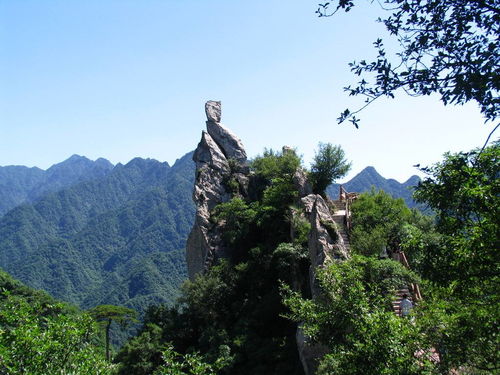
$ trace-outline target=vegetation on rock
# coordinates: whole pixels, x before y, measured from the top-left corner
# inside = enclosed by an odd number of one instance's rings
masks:
[[[146,374],[161,365],[161,347],[171,342],[176,351],[186,354],[200,352],[205,362],[216,363],[224,360],[225,366],[218,373],[225,374],[251,374],[272,372],[276,374],[301,374],[302,370],[296,349],[295,335],[296,325],[282,316],[286,311],[279,292],[280,280],[288,282],[300,290],[307,290],[307,275],[309,264],[306,249],[300,244],[294,243],[290,237],[289,207],[295,203],[298,196],[292,178],[301,161],[292,150],[282,152],[266,151],[263,156],[255,158],[251,166],[257,182],[255,187],[257,200],[246,201],[236,194],[231,200],[216,207],[213,217],[222,227],[223,240],[235,252],[229,259],[221,261],[202,275],[184,285],[181,298],[176,308],[152,307],[146,314],[144,325],[138,336],[127,343],[116,359],[121,363],[121,373]]]

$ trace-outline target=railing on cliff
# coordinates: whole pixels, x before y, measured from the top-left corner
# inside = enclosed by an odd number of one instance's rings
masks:
[[[352,217],[351,206],[353,201],[359,197],[359,193],[355,193],[349,192],[340,184],[339,191],[339,201],[345,205],[345,223],[348,235],[352,228]],[[392,258],[401,263],[405,267],[410,270],[411,269],[406,256],[404,252],[400,250],[392,252]],[[415,302],[422,300],[422,298],[418,284],[414,283],[409,285],[409,290]]]
[[[339,201],[341,202],[345,202],[345,223],[347,231],[347,233],[349,233],[352,227],[352,221],[351,206],[353,201],[358,198],[359,194],[360,193],[352,193],[348,192],[344,189],[342,185],[340,185],[339,190]]]
[[[392,252],[392,258],[397,261],[401,263],[404,267],[410,270],[412,270],[411,269],[406,256],[404,252],[400,250]],[[417,283],[411,283],[409,287],[410,291],[415,302],[422,300],[422,298],[419,287]]]

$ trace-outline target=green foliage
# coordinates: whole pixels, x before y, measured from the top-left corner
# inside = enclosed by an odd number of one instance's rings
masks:
[[[85,314],[69,313],[65,312],[66,306],[59,304],[47,305],[36,300],[29,301],[22,296],[3,293],[0,305],[0,373],[5,374],[27,374],[31,375],[62,374],[79,374],[83,375],[112,374],[112,367],[105,362],[100,349],[95,344],[97,340],[97,333],[92,318]]]
[[[426,336],[428,341],[439,351],[441,360],[440,365],[441,373],[449,373],[450,370],[460,368],[462,374],[471,374],[484,375],[497,373],[499,368],[500,360],[498,349],[499,342],[498,335],[498,295],[485,296],[482,300],[478,299],[473,302],[458,298],[454,294],[454,289],[441,287],[430,284],[425,284],[426,298],[416,312],[415,317],[418,321],[421,330]]]
[[[305,246],[304,248],[301,244],[281,243],[272,254],[271,263],[272,261],[272,268],[276,273],[276,278],[282,282],[284,282],[288,285],[292,285],[296,290],[300,290],[300,280],[303,280],[304,267],[309,264],[309,255]]]
[[[99,305],[89,310],[88,312],[97,322],[102,321],[107,322],[110,320],[124,327],[130,323],[136,321],[137,313],[136,311],[125,307],[120,306],[108,305]]]
[[[352,164],[345,159],[345,153],[341,146],[337,145],[319,143],[318,150],[315,155],[314,160],[311,166],[310,179],[313,187],[313,191],[317,194],[325,195],[326,188],[336,180],[346,175]]]
[[[273,151],[272,149],[266,149],[262,156],[258,156],[252,161],[251,166],[252,170],[259,176],[265,179],[268,183],[275,178],[291,178],[295,172],[300,166],[301,162],[295,151],[290,149],[280,152]]]
[[[433,283],[434,304],[429,307],[429,317],[428,330],[446,351],[445,361],[448,367],[466,366],[473,373],[498,371],[500,362],[498,347],[499,330],[498,325],[500,306],[499,289],[498,240],[500,216],[500,183],[498,177],[500,173],[500,144],[496,142],[481,152],[477,150],[455,154],[446,154],[444,161],[426,170],[430,175],[417,187],[416,198],[420,201],[427,203],[435,211],[437,219],[437,228],[442,235],[440,246],[435,246],[431,252],[427,252],[424,259],[426,275]],[[438,330],[433,329],[432,322],[440,322]]]
[[[145,320],[146,322],[140,334],[128,340],[114,359],[118,364],[118,374],[125,374],[145,375],[150,374],[160,365],[162,360],[161,355],[161,350],[163,347],[162,332],[162,328],[156,324],[150,322],[152,318],[147,315],[158,310],[164,311],[168,309],[163,306],[151,306],[146,314]],[[160,321],[156,315],[153,319]]]
[[[45,171],[36,167],[30,168],[22,166],[10,166],[0,167],[0,218],[11,209],[23,203],[30,203],[48,193],[57,191],[83,181],[87,181],[105,176],[110,172],[113,166],[110,162],[104,159],[100,159],[93,161],[81,156],[73,155],[72,157],[58,164],[54,165]]]
[[[427,216],[421,216],[419,220],[413,221],[413,224],[407,223],[403,224],[400,230],[400,247],[405,253],[413,269],[424,277],[426,277],[432,272],[432,263],[430,260],[436,251],[443,246],[443,237],[435,228],[433,217]]]
[[[328,354],[322,359],[317,374],[423,374],[431,364],[424,360],[423,355],[419,358],[414,357],[417,350],[428,349],[418,329],[408,320],[400,319],[391,311],[390,300],[395,290],[405,284],[416,280],[415,276],[393,260],[380,260],[356,256],[351,260],[332,264],[326,268],[318,271],[317,275],[321,293],[313,299],[305,299],[288,287],[283,287],[284,302],[290,309],[289,318],[297,322],[302,322],[302,328],[312,341],[324,344]]]
[[[445,236],[445,245],[428,256],[434,267],[434,272],[428,276],[444,285],[448,285],[452,282],[458,283],[455,287],[464,288],[469,294],[473,288],[480,286],[482,291],[487,286],[490,293],[497,288],[488,282],[496,280],[497,271],[494,266],[498,260],[498,239],[500,215],[500,144],[498,142],[480,152],[476,150],[467,153],[445,154],[445,161],[425,170],[430,174],[418,187],[415,195],[418,200],[427,203],[436,213],[438,230]]]
[[[203,358],[199,353],[195,353],[182,355],[174,350],[172,345],[168,343],[167,348],[163,350],[162,355],[163,364],[154,371],[153,375],[213,375],[218,373],[218,371],[225,367],[225,366],[230,359],[229,357],[221,357],[213,364],[206,363]]]
[[[111,359],[110,348],[110,331],[112,323],[115,323],[124,328],[131,323],[137,323],[137,311],[122,306],[106,305],[99,305],[89,310],[88,312],[97,322],[101,322],[104,326],[105,330],[106,352],[106,357],[108,361]]]
[[[332,241],[337,241],[338,239],[338,235],[337,228],[335,224],[335,223],[329,221],[321,220],[321,224],[327,231]]]
[[[162,367],[162,354],[169,362],[175,362],[176,373],[191,373],[193,366],[187,362],[190,357],[200,364],[202,371],[218,371],[222,374],[246,374],[269,373],[270,369],[276,374],[298,374],[302,373],[296,350],[295,325],[281,316],[284,311],[279,292],[279,281],[290,283],[295,290],[306,290],[309,262],[306,249],[302,245],[310,228],[301,220],[297,219],[294,225],[297,235],[295,243],[291,243],[290,232],[291,208],[298,196],[293,184],[292,178],[301,161],[292,150],[286,150],[282,153],[265,151],[264,156],[258,157],[252,163],[253,176],[252,189],[256,191],[255,199],[247,201],[238,196],[216,207],[212,214],[213,223],[221,227],[223,240],[231,250],[232,258],[221,261],[206,273],[184,284],[178,306],[174,308],[163,306],[151,307],[146,314],[145,323],[138,336],[125,345],[116,358],[121,363],[120,374],[148,374]],[[164,353],[165,346],[170,342],[178,353],[173,353],[172,346]],[[223,362],[226,367],[217,370],[218,364]]]
[[[157,307],[150,309],[145,318],[145,324],[139,336],[127,344],[117,358],[122,363],[121,374],[135,373],[148,374],[141,369],[149,369],[150,362],[159,367],[162,348],[167,342],[171,342],[180,353],[202,352],[206,363],[215,364],[227,355],[221,356],[222,348],[229,348],[231,355],[226,367],[219,373],[226,374],[245,374],[266,373],[271,368],[278,374],[301,374],[301,368],[297,358],[295,342],[295,326],[279,315],[284,312],[278,289],[278,279],[288,280],[300,274],[296,281],[304,280],[309,265],[303,249],[289,244],[282,244],[270,254],[265,249],[256,247],[250,250],[244,260],[235,265],[224,261],[210,269],[207,273],[185,284],[182,291],[181,306],[177,309]]]
[[[249,234],[250,226],[255,219],[256,214],[256,210],[249,205],[240,197],[236,196],[228,202],[216,206],[211,217],[214,221],[221,223],[224,227],[224,239],[227,243],[229,245],[233,247],[238,245],[237,241],[244,238]]]
[[[499,52],[498,43],[498,28],[500,8],[497,1],[491,0],[482,1],[470,0],[443,1],[435,0],[415,1],[405,0],[385,0],[381,6],[389,15],[378,19],[400,44],[400,48],[391,55],[384,47],[382,39],[378,39],[373,43],[378,53],[377,59],[371,62],[363,61],[350,63],[351,70],[355,75],[363,77],[356,87],[349,86],[344,89],[351,95],[360,95],[367,98],[361,109],[382,96],[393,97],[396,91],[400,89],[413,96],[428,95],[438,92],[444,104],[463,104],[471,100],[476,102],[487,120],[494,120],[498,117],[499,105],[498,93],[500,88],[498,69]],[[317,12],[321,16],[330,16],[340,9],[348,11],[356,4],[354,0],[341,0],[321,4]],[[354,116],[359,110],[352,113],[348,109],[340,115],[339,122],[349,119],[357,128],[359,120]],[[329,7],[336,8],[330,12]]]
[[[311,225],[304,215],[302,214],[298,208],[292,206],[290,209],[290,214],[289,218],[292,231],[293,235],[293,242],[298,245],[301,245],[307,247]]]
[[[392,313],[379,310],[362,316],[353,329],[353,332],[346,336],[346,342],[337,345],[322,359],[317,372],[318,375],[327,375],[331,374],[342,375],[363,374],[367,375],[436,374],[435,365],[423,353],[421,358],[416,358],[415,353],[422,352],[418,333],[415,328],[408,320],[397,317]]]
[[[47,306],[51,306],[55,304],[55,300],[46,293],[42,291],[35,290],[26,286],[13,278],[7,273],[0,269],[0,302],[9,296],[19,297],[28,302],[38,303],[43,306],[43,311],[49,313],[52,309],[47,310]],[[64,307],[65,312],[76,311],[71,305],[58,305]]]
[[[400,234],[402,226],[409,221],[412,212],[407,208],[402,199],[395,199],[385,192],[372,189],[371,192],[362,194],[352,203],[352,219],[353,229],[351,235],[351,244],[353,249],[357,252],[366,255],[379,255],[383,246],[388,246],[393,244],[399,242]]]
[[[159,303],[172,303],[179,294],[179,288],[187,275],[184,254],[185,240],[193,222],[194,206],[191,197],[194,169],[190,153],[171,166],[152,160],[134,159],[126,165],[119,164],[105,175],[78,182],[55,193],[45,195],[34,203],[16,207],[0,219],[0,266],[30,286],[48,291],[53,296],[76,304],[85,309],[101,304],[125,305],[136,310],[142,314],[149,305]],[[125,340],[126,332],[112,332],[116,344]]]

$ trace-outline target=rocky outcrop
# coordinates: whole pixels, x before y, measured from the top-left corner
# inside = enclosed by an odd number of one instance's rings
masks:
[[[298,168],[293,177],[293,180],[294,186],[298,192],[300,198],[307,196],[313,193],[312,187],[310,183],[308,182],[306,173],[302,168]]]
[[[306,213],[309,218],[311,226],[311,230],[309,238],[309,254],[312,268],[322,267],[334,260],[343,260],[348,259],[349,255],[345,246],[342,238],[332,215],[324,199],[319,195],[312,194],[300,199]]]
[[[218,258],[227,256],[227,251],[220,236],[220,228],[210,220],[211,213],[216,205],[228,201],[235,192],[244,196],[248,188],[248,168],[246,164],[246,153],[240,140],[227,129],[220,124],[221,114],[221,102],[209,101],[205,106],[207,131],[203,131],[201,139],[193,155],[193,159],[196,164],[196,176],[193,197],[196,207],[196,214],[195,223],[188,238],[186,246],[186,257],[189,277],[193,279],[195,275],[206,270]]]
[[[205,104],[205,111],[207,118],[208,121],[214,122],[216,123],[220,123],[222,111],[221,110],[221,102],[219,101],[207,101]]]
[[[319,285],[317,284],[316,273],[318,269],[326,266],[333,261],[338,261],[347,259],[349,255],[333,217],[325,201],[320,195],[311,194],[301,198],[301,205],[311,225],[311,230],[309,236],[308,247],[311,264],[309,272],[311,291],[313,298],[317,298],[321,292]],[[310,375],[315,373],[320,359],[328,352],[327,348],[319,343],[312,344],[299,326],[296,334],[299,356],[303,366],[306,375]]]
[[[244,163],[247,158],[246,153],[240,140],[232,133],[226,128],[217,123],[207,121],[206,123],[208,132],[212,137],[220,146],[224,153],[227,159],[234,159],[240,163]]]
[[[247,159],[247,155],[241,142],[231,131],[220,124],[221,114],[221,102],[213,101],[208,101],[205,105],[205,110],[207,117],[207,123],[206,121],[207,130],[210,135],[220,147],[222,151],[227,159],[234,159],[240,163],[245,163]]]
[[[230,256],[230,249],[226,249],[221,237],[223,223],[217,223],[211,216],[217,204],[229,201],[235,193],[250,201],[257,199],[265,182],[262,177],[249,172],[246,153],[240,140],[231,132],[220,124],[221,116],[221,102],[209,101],[205,106],[207,131],[203,131],[201,139],[193,156],[197,168],[193,199],[196,205],[196,216],[194,225],[188,239],[186,253],[189,277],[193,279],[197,274],[203,272],[213,265],[220,258]],[[348,252],[327,204],[321,196],[312,194],[312,188],[308,181],[306,171],[299,167],[293,176],[293,184],[298,193],[300,208],[292,208],[291,216],[300,215],[297,219],[309,221],[311,226],[308,243],[309,254],[311,265],[309,273],[312,296],[317,299],[321,292],[316,282],[316,273],[318,269],[326,266],[330,263],[348,258]],[[312,344],[299,326],[297,333],[297,347],[306,375],[314,374],[319,360],[328,351],[320,344]],[[295,152],[293,149],[285,146],[282,153]],[[291,238],[295,238],[294,227],[292,223],[290,233]]]
[[[311,375],[315,374],[320,360],[324,355],[328,353],[328,349],[326,346],[316,343],[311,343],[309,337],[305,335],[303,330],[300,324],[297,329],[296,336],[297,346],[299,357],[306,375]]]

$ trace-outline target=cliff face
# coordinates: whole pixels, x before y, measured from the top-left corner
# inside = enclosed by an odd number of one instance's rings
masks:
[[[208,101],[205,106],[207,131],[203,131],[201,139],[193,155],[193,159],[196,165],[196,174],[193,198],[196,208],[195,222],[187,241],[186,254],[189,278],[193,279],[196,274],[204,271],[210,267],[217,258],[226,256],[226,251],[220,237],[220,228],[210,221],[210,213],[216,205],[228,201],[233,193],[237,192],[246,197],[248,186],[248,172],[246,153],[240,140],[226,128],[220,124],[221,116],[221,102]]]

